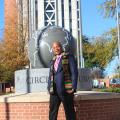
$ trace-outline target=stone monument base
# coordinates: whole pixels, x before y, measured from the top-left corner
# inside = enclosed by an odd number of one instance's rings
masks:
[[[49,68],[42,68],[38,69],[27,69],[15,71],[15,93],[25,93],[40,92],[47,92],[47,85],[49,73]],[[83,69],[78,70],[80,71],[79,74],[79,78],[80,78],[78,82],[78,90],[87,91],[92,90],[92,81],[90,77],[90,70],[85,68]]]
[[[24,93],[39,92],[47,92],[47,85],[49,72],[49,68],[41,68],[39,69],[27,69],[15,71],[15,92],[18,93]]]

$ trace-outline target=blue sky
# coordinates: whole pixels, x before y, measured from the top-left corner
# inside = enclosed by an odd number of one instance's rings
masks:
[[[89,36],[87,37],[98,36],[105,32],[111,28],[112,28],[116,27],[116,23],[115,19],[107,19],[103,18],[102,14],[99,12],[97,7],[106,0],[81,0],[82,17],[82,22],[83,34]]]
[[[106,76],[107,75],[110,75],[118,71],[115,70],[117,70],[116,67],[117,66],[119,66],[120,64],[120,62],[117,55],[109,64],[106,68],[104,72]]]
[[[0,39],[2,37],[2,33],[4,26],[4,0],[0,0]]]

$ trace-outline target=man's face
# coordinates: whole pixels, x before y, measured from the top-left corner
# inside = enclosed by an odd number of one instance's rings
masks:
[[[52,48],[55,55],[60,55],[62,51],[61,45],[57,43],[53,43]]]

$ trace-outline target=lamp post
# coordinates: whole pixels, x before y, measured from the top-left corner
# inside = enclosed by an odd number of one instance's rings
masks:
[[[84,68],[84,62],[83,57],[82,44],[82,19],[81,6],[81,0],[80,0],[79,4],[80,2],[79,8],[80,6],[80,16],[79,21],[80,31],[79,29],[80,33],[80,44],[79,42],[80,50],[80,67],[83,68]]]

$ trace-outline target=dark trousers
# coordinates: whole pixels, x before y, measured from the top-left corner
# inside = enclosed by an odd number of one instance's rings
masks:
[[[57,118],[59,107],[61,103],[61,101],[64,107],[66,118],[66,120],[76,120],[74,107],[74,103],[73,98],[74,98],[74,94],[70,94],[66,93],[63,95],[59,95],[56,93],[52,94],[54,95],[50,95],[50,104],[49,108],[50,106],[49,115],[49,120],[57,120]]]

